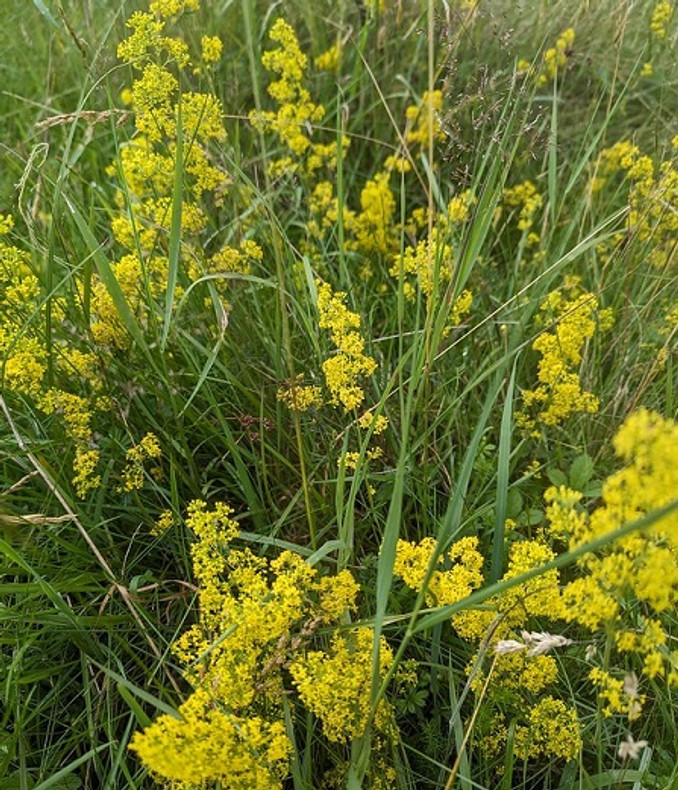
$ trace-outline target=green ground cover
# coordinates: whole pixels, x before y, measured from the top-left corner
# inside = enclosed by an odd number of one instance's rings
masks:
[[[338,2],[6,0],[0,52],[0,786],[9,790],[331,788],[671,788],[677,786],[678,429],[677,421],[678,244],[678,15],[670,2],[521,3],[486,0]]]

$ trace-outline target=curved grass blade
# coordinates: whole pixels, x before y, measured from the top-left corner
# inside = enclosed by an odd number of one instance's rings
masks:
[[[511,434],[513,410],[513,399],[516,369],[515,360],[507,390],[506,399],[502,414],[498,455],[497,488],[495,510],[495,521],[490,578],[490,582],[496,582],[502,574],[502,570],[505,524],[507,508],[509,473],[509,461],[511,445]]]
[[[173,189],[172,196],[172,207],[168,259],[168,276],[163,321],[163,326],[160,344],[161,349],[165,349],[169,333],[177,281],[181,240],[181,230],[183,195],[183,134],[181,104],[179,101],[177,115],[177,128],[176,151]]]
[[[672,502],[632,522],[627,523],[615,530],[598,537],[572,550],[565,552],[544,565],[532,569],[522,574],[490,585],[453,604],[445,606],[425,616],[417,623],[412,626],[411,633],[415,634],[433,627],[449,619],[451,615],[478,605],[490,598],[516,586],[522,584],[551,570],[567,566],[583,555],[596,552],[610,543],[636,531],[642,531],[666,516],[678,510],[678,498]]]
[[[72,216],[96,266],[98,274],[105,286],[113,302],[119,317],[127,331],[155,368],[153,357],[142,330],[134,316],[109,262],[103,252],[88,223],[71,200],[64,196],[65,201]]]

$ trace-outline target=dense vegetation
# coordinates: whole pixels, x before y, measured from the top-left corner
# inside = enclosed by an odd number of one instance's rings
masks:
[[[521,3],[486,0],[338,2],[7,0],[0,40],[2,163],[0,171],[0,676],[1,683],[0,785],[8,790],[338,788],[672,788],[678,780],[676,605],[678,598],[678,344],[678,76],[675,65],[678,18],[671,2]]]

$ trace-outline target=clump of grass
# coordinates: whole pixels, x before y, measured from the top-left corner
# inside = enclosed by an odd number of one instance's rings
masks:
[[[677,154],[671,50],[677,34],[671,3],[646,2],[619,16],[610,3],[516,7],[501,2],[285,4],[285,8],[249,0],[220,7],[191,0],[98,4],[35,2],[10,5],[0,44],[7,52],[0,106],[4,119],[0,255],[2,643],[0,665],[4,691],[0,773],[8,787],[295,787],[525,787],[675,781],[672,693],[678,678],[675,650],[675,391]],[[35,54],[15,68],[29,32]]]

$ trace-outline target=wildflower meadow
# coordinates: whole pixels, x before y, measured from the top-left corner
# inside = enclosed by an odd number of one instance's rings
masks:
[[[670,790],[678,788],[678,11],[674,2],[641,0],[3,0],[0,68],[0,790]]]

